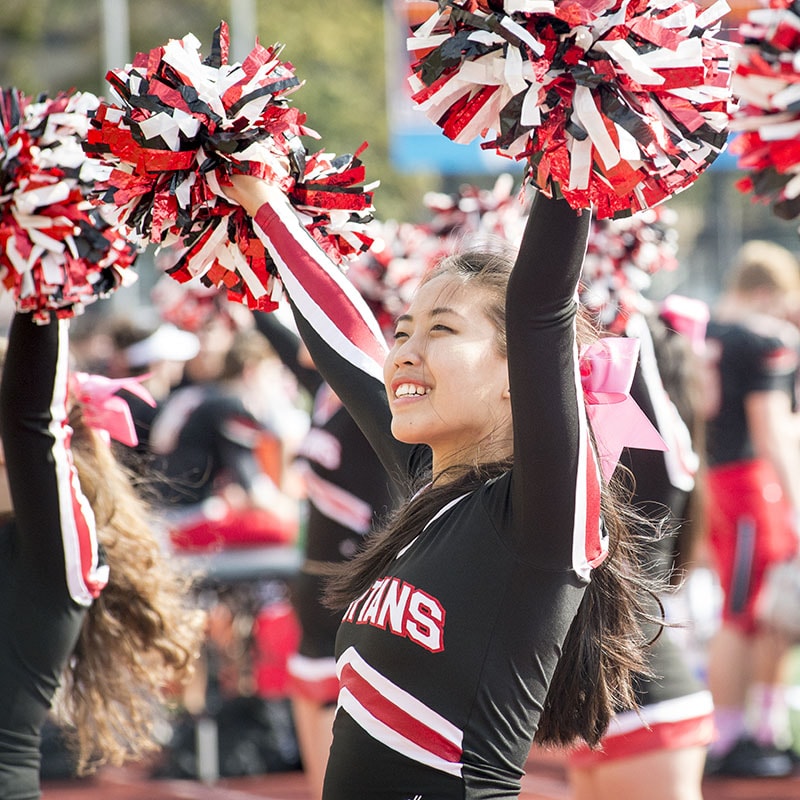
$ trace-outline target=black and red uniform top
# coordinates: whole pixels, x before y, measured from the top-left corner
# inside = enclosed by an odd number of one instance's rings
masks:
[[[15,518],[0,530],[0,796],[5,800],[29,800],[39,797],[40,734],[65,665],[76,644],[87,607],[107,582],[107,568],[99,563],[94,517],[77,479],[70,451],[71,430],[67,421],[68,320],[52,320],[49,324],[36,325],[29,314],[17,314],[12,323],[0,390],[0,428]]]
[[[379,580],[346,610],[336,643],[340,693],[324,792],[326,800],[342,798],[517,798],[521,776],[563,642],[576,613],[593,566],[603,559],[607,546],[600,519],[600,478],[585,415],[575,334],[576,290],[588,232],[590,213],[579,215],[565,203],[539,197],[534,205],[509,287],[507,310],[509,372],[514,425],[514,467],[510,472],[440,509]],[[430,449],[398,443],[391,435],[389,406],[381,378],[386,345],[364,302],[307,235],[290,207],[278,200],[261,207],[255,218],[257,231],[273,256],[293,306],[298,327],[318,368],[370,439],[389,474],[401,478],[430,468]]]
[[[256,454],[262,438],[274,439],[275,435],[250,413],[239,395],[218,383],[210,382],[185,386],[173,392],[163,405],[153,423],[150,438],[156,469],[164,478],[161,491],[163,504],[177,507],[197,504],[212,496],[224,483],[235,482],[248,491],[265,474]]]
[[[746,324],[730,323],[712,319],[707,327],[706,344],[707,359],[712,379],[711,388],[715,409],[706,424],[706,449],[709,466],[713,467],[740,461],[752,460],[755,456],[746,418],[745,399],[752,392],[785,391],[795,403],[795,386],[798,370],[798,347],[794,330],[785,323],[763,317],[754,317]]]

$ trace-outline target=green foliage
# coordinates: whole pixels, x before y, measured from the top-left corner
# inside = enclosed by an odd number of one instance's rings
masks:
[[[5,87],[16,86],[27,93],[35,95],[41,92],[53,93],[74,88],[97,92],[100,88],[100,30],[99,3],[76,0],[4,0],[3,13],[0,17],[0,84]]]
[[[308,115],[308,125],[320,134],[322,147],[335,153],[352,152],[366,140],[370,145],[362,156],[367,168],[368,180],[381,180],[381,186],[376,190],[375,201],[379,216],[383,218],[419,219],[421,195],[438,178],[428,175],[404,176],[394,172],[389,162],[386,97],[384,13],[382,0],[338,0],[335,4],[327,0],[301,0],[295,3],[273,2],[261,3],[259,7],[259,33],[262,44],[285,43],[283,57],[294,64],[298,77],[307,83],[293,95],[294,102]],[[309,141],[309,149],[317,149],[316,143]]]
[[[252,47],[257,35],[264,46],[283,42],[282,58],[293,63],[304,85],[290,98],[308,117],[308,125],[320,134],[321,142],[308,141],[308,147],[337,153],[352,152],[365,140],[370,144],[363,156],[369,181],[381,180],[374,199],[380,218],[419,219],[422,191],[439,188],[437,175],[399,175],[389,163],[384,54],[384,13],[382,0],[303,0],[292,2],[261,0],[256,4],[257,27],[247,39]],[[105,94],[102,0],[3,0],[4,12],[0,17],[0,86],[16,86],[31,95],[75,89]],[[130,54],[146,51],[191,32],[199,39],[204,53],[210,46],[212,33],[222,18],[231,23],[231,0],[129,0]],[[110,66],[124,66],[124,53],[119,59]]]

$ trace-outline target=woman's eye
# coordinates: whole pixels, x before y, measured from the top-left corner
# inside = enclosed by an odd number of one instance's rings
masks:
[[[395,331],[394,336],[394,341],[398,341],[402,339],[407,338],[408,334],[406,332],[402,331]]]
[[[439,331],[452,333],[453,329],[450,327],[441,323],[439,323],[432,326],[431,331]]]

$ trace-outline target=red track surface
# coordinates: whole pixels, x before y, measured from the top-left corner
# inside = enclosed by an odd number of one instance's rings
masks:
[[[211,787],[194,781],[158,781],[148,780],[142,770],[132,767],[123,769],[107,769],[94,778],[61,783],[48,783],[44,785],[43,800],[310,800],[301,771],[248,778],[222,780]],[[748,780],[707,780],[704,786],[704,800],[800,800],[800,774],[788,779]],[[530,758],[528,774],[524,778],[520,800],[569,800],[570,794],[560,757],[552,755],[537,755]],[[619,800],[639,800],[639,798],[619,798]]]

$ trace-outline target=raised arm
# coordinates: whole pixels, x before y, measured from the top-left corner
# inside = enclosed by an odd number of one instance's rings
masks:
[[[20,560],[31,587],[41,585],[51,594],[54,587],[66,585],[73,601],[88,606],[106,582],[106,569],[99,566],[94,516],[87,500],[81,491],[73,463],[70,442],[71,431],[67,418],[68,368],[68,320],[52,320],[49,324],[37,325],[30,314],[17,314],[12,322],[0,389],[0,428],[16,522]]]
[[[375,318],[353,285],[331,261],[304,228],[282,192],[264,182],[245,176],[236,176],[231,194],[253,217],[255,229],[275,262],[293,310],[298,329],[321,375],[340,398],[375,450],[389,475],[399,479],[404,478],[409,468],[411,448],[396,441],[391,433],[391,416],[383,383],[383,364],[388,348]]]
[[[514,425],[514,467],[512,481],[514,532],[518,552],[551,569],[573,568],[582,577],[587,579],[591,563],[603,557],[599,526],[600,477],[591,445],[582,392],[576,340],[577,286],[589,231],[590,211],[576,212],[565,201],[536,196],[508,288],[507,313],[509,374]]]

